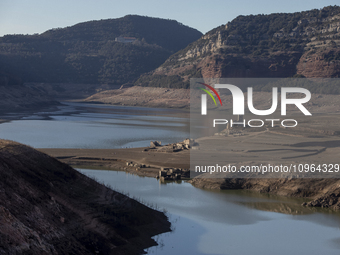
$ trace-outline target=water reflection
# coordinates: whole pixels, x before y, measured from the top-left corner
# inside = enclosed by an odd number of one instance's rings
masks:
[[[147,204],[167,209],[174,231],[169,233],[162,234],[155,237],[161,245],[147,249],[149,254],[209,254],[213,255],[220,254],[250,254],[254,255],[273,254],[281,255],[292,254],[340,254],[339,247],[335,243],[340,237],[340,220],[339,213],[329,210],[320,210],[313,208],[306,208],[299,205],[305,200],[279,197],[244,191],[209,191],[195,188],[186,182],[160,184],[155,178],[142,178],[138,176],[116,171],[80,170],[88,175],[94,176],[99,180],[142,201]]]
[[[149,146],[150,142],[156,140],[164,142],[163,144],[182,141],[189,136],[188,113],[180,110],[126,107],[105,105],[98,105],[78,103],[65,103],[66,105],[60,106],[58,111],[36,113],[23,117],[22,114],[6,116],[13,121],[0,124],[0,131],[2,138],[12,140],[29,145],[36,148],[77,148],[104,149],[115,148],[138,147]]]

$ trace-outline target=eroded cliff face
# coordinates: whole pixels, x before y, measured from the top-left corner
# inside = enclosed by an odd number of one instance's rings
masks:
[[[254,78],[261,77],[290,77],[296,74],[296,65],[299,59],[299,52],[292,52],[288,55],[282,52],[278,52],[272,55],[268,58],[262,57],[244,57],[229,55],[226,57],[222,57],[217,55],[207,58],[198,65],[201,70],[202,78],[220,78],[224,77],[226,78],[231,77],[235,78],[250,77]]]
[[[330,47],[325,46],[320,49],[307,51],[301,57],[297,65],[297,73],[302,75],[306,77],[315,78],[323,77],[327,78],[338,77],[340,76],[340,62],[338,58],[340,55],[340,48],[329,46]]]
[[[191,44],[185,49],[173,55],[161,66],[152,72],[143,76],[137,81],[135,85],[150,86],[162,86],[163,79],[159,79],[159,76],[172,77],[176,76],[182,79],[183,85],[191,78],[199,77],[206,78],[251,77],[291,77],[295,75],[310,77],[339,77],[340,57],[339,53],[340,41],[340,7],[326,7],[322,9],[290,14],[281,14],[240,16],[227,24],[214,29],[203,36],[197,41]],[[156,75],[160,81],[159,84],[153,82]]]
[[[146,248],[156,244],[151,236],[170,230],[170,224],[164,214],[149,208],[92,180],[57,160],[24,145],[0,139],[0,254],[139,254]]]

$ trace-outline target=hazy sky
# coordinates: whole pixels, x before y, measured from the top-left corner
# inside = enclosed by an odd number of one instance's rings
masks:
[[[128,14],[135,14],[170,19],[174,19],[184,24],[195,28],[204,33],[220,25],[225,24],[239,15],[258,14],[265,14],[283,12],[294,12],[313,9],[331,5],[340,5],[340,0],[281,0],[279,1],[269,0],[173,0],[169,1],[165,0],[69,0],[50,1],[52,0],[0,0],[0,36],[7,34],[26,34],[41,33],[52,28],[71,26],[77,23],[92,20],[96,20],[122,17]]]

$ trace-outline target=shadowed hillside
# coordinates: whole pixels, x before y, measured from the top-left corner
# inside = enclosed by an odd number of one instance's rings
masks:
[[[128,82],[132,82],[143,73],[153,70],[161,64],[172,54],[198,39],[202,34],[198,31],[175,21],[134,15],[129,15],[122,18],[86,22],[77,24],[71,27],[52,29],[41,34],[29,35],[6,35],[0,38],[0,71],[19,77],[24,82],[72,83],[99,84],[106,83],[120,85]],[[131,42],[125,42],[115,41],[120,37],[128,37],[133,38]]]
[[[147,207],[94,181],[55,159],[24,145],[0,139],[0,254],[139,254],[146,248],[157,244],[151,238],[151,236],[170,230],[170,224],[164,214]]]

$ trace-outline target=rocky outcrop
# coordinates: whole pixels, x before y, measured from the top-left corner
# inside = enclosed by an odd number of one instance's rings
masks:
[[[158,141],[150,142],[150,148],[146,149],[143,151],[156,150],[159,152],[178,152],[184,150],[188,150],[194,146],[198,146],[198,143],[193,139],[186,138],[184,141],[176,143],[167,144],[163,146],[162,147],[161,142]]]
[[[189,169],[173,168],[166,168],[162,167],[159,171],[159,173],[156,177],[158,180],[159,178],[161,182],[169,181],[173,181],[180,180],[183,178],[190,178],[190,171]]]
[[[140,254],[146,248],[157,244],[151,237],[157,234],[170,230],[170,224],[164,214],[149,208],[135,201],[96,182],[55,159],[26,146],[13,142],[0,140],[0,254]]]
[[[265,179],[259,178],[245,178],[223,179],[216,179],[194,178],[188,182],[197,187],[207,189],[219,189],[223,190],[236,189],[244,189],[264,193],[276,194],[281,196],[298,197],[310,198],[311,201],[302,203],[303,206],[315,207],[330,208],[336,210],[340,210],[340,180],[327,178],[325,179],[299,178],[283,178],[285,179],[269,178]]]
[[[297,66],[297,73],[302,75],[306,77],[316,78],[321,77],[329,78],[334,77],[340,77],[340,50],[337,46],[333,47],[335,44],[328,43],[323,47],[319,49],[315,50],[311,50],[304,53],[301,57]]]
[[[162,86],[171,80],[174,87],[188,87],[189,79],[193,78],[264,77],[290,77],[294,76],[317,77],[339,77],[340,61],[338,46],[340,46],[340,7],[332,6],[317,10],[313,10],[299,13],[241,16],[226,24],[212,30],[184,49],[171,56],[164,64],[149,74],[141,76],[135,84],[145,86]]]
[[[160,146],[161,146],[161,142],[159,141],[153,141],[155,142],[151,141],[150,144],[150,148],[154,148]]]
[[[307,203],[303,203],[304,206],[317,207],[325,208],[329,208],[337,210],[340,210],[340,190],[339,185],[338,187],[331,189],[327,192],[324,194],[318,196],[318,197],[311,201]]]

